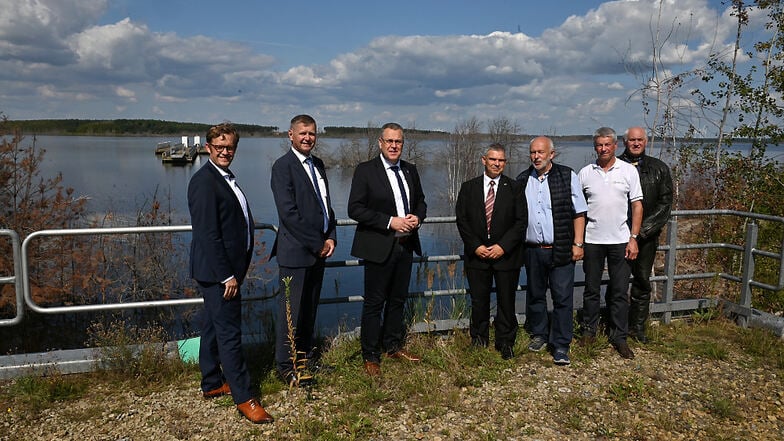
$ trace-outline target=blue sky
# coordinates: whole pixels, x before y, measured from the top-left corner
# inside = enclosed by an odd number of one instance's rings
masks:
[[[637,91],[648,79],[652,26],[658,20],[674,32],[663,51],[665,74],[702,67],[710,52],[726,53],[734,34],[733,20],[720,0],[665,0],[659,17],[659,0],[601,2],[590,0],[510,1],[472,1],[322,2],[163,0],[0,0],[0,110],[11,119],[56,118],[147,118],[210,123],[226,120],[284,127],[293,114],[312,114],[322,126],[361,126],[396,121],[406,126],[451,131],[458,122],[474,117],[481,121],[504,117],[518,124],[522,132],[534,134],[585,134],[604,124],[618,129],[647,123]]]

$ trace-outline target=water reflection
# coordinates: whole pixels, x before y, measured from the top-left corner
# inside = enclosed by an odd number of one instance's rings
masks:
[[[40,174],[46,178],[62,172],[64,185],[89,198],[88,209],[101,226],[122,226],[134,224],[138,214],[147,211],[153,198],[162,201],[162,210],[171,214],[172,224],[189,224],[186,190],[190,177],[207,159],[202,155],[193,165],[179,166],[163,165],[153,152],[156,143],[167,139],[150,138],[61,137],[39,136],[37,146],[47,150]],[[84,331],[93,320],[107,320],[119,315],[138,322],[162,317],[168,319],[174,339],[195,335],[198,328],[194,313],[198,309],[181,307],[159,312],[137,311],[108,314],[44,315],[28,313],[22,326],[0,328],[0,353],[18,350],[31,351],[82,346],[85,341]],[[255,217],[260,222],[278,224],[269,184],[271,164],[284,150],[286,142],[284,138],[243,138],[232,168],[247,196]],[[256,235],[260,251],[253,274],[253,283],[246,286],[245,332],[255,339],[264,339],[270,335],[273,301],[268,299],[278,290],[276,263],[267,261],[267,253],[275,237],[268,231],[259,231]],[[416,265],[411,290],[464,288],[461,264],[451,266],[444,262]],[[447,177],[442,164],[435,160],[419,166],[427,199],[429,216],[452,216],[454,212],[444,190]],[[362,267],[328,268],[321,296],[326,299],[362,295]],[[361,302],[321,305],[317,327],[325,334],[334,334],[340,330],[350,330],[358,326]],[[420,232],[426,255],[451,255],[463,252],[454,224],[426,224]],[[353,169],[329,168],[328,173],[337,218],[347,218],[346,207]],[[558,154],[556,161],[578,169],[593,159],[593,150],[589,141],[557,144]],[[353,259],[349,253],[355,227],[340,227],[338,231],[338,246],[333,260]],[[453,308],[466,302],[459,297],[440,297],[434,306],[435,318],[454,318]],[[419,146],[432,153],[444,145],[444,141],[428,141]],[[329,139],[320,141],[323,150],[335,149],[345,140]],[[508,174],[514,176],[529,165],[525,162],[507,165]],[[185,234],[176,253],[187,257],[189,236]],[[428,308],[427,299],[414,302],[419,312]],[[784,146],[768,150],[771,157],[781,156]],[[179,278],[186,279],[186,265],[179,265]],[[517,311],[523,309],[521,295]],[[183,293],[171,293],[175,298]],[[22,145],[32,142],[29,137]]]

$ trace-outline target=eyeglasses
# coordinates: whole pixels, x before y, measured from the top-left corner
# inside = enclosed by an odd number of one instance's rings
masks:
[[[236,151],[237,146],[233,145],[217,145],[210,143],[208,143],[208,145],[219,153],[224,151],[225,150],[232,152]]]
[[[401,139],[382,139],[383,142],[388,145],[403,145],[404,141]]]

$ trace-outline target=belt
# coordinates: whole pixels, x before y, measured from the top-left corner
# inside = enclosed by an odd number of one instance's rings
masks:
[[[530,248],[550,249],[553,248],[553,244],[546,244],[530,243],[526,243],[526,246]]]

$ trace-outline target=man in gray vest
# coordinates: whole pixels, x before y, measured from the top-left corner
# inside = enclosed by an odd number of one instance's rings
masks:
[[[555,365],[570,365],[568,353],[573,334],[573,297],[575,262],[583,258],[583,243],[586,211],[588,207],[576,174],[568,167],[553,163],[555,149],[551,139],[541,136],[530,141],[530,158],[532,165],[516,178],[523,184],[528,210],[528,223],[525,235],[527,256],[526,271],[527,281],[526,328],[532,337],[527,349],[540,352],[549,344]],[[553,305],[552,317],[548,317],[546,293],[549,286]]]
[[[642,343],[649,341],[644,330],[649,313],[652,288],[650,281],[654,260],[661,230],[669,220],[672,202],[672,181],[669,168],[662,160],[645,155],[648,138],[644,129],[640,127],[633,127],[626,130],[623,139],[625,150],[619,158],[635,166],[639,173],[643,196],[643,215],[642,224],[637,241],[639,249],[637,259],[631,262],[631,269],[633,278],[630,294],[629,321],[629,333],[631,337]]]

